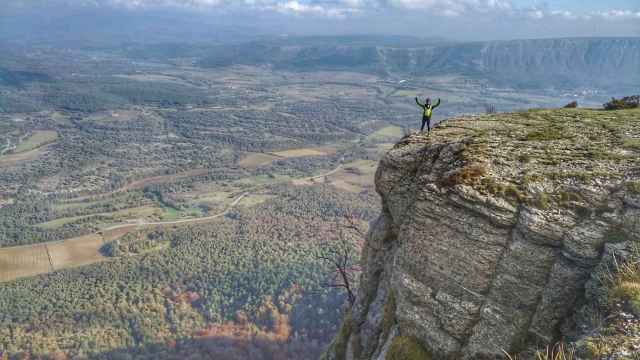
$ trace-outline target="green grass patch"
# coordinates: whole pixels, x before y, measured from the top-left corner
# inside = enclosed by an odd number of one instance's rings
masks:
[[[387,299],[384,305],[383,313],[382,332],[382,341],[386,341],[390,333],[392,328],[396,322],[395,314],[396,306],[395,295],[390,291],[387,297]]]
[[[623,140],[623,147],[634,150],[636,150],[640,151],[640,139],[631,138],[627,138]]]
[[[200,217],[204,216],[204,213],[202,209],[198,207],[191,207],[193,208],[186,209],[184,212],[186,216],[191,217]]]
[[[250,194],[252,195],[245,196],[238,205],[249,207],[255,206],[265,202],[272,199],[276,197],[275,195],[261,194]]]
[[[143,201],[142,194],[125,194],[121,195],[113,195],[106,199],[102,200],[95,200],[75,201],[71,200],[66,202],[57,203],[53,205],[54,209],[59,211],[66,210],[76,211],[91,208],[107,208],[111,207],[120,208],[128,206],[136,206]]]
[[[631,261],[619,266],[614,277],[613,285],[609,292],[609,303],[612,305],[619,303],[627,304],[636,315],[640,315],[640,264]]]
[[[385,360],[431,360],[432,358],[431,354],[413,337],[403,336],[396,336],[393,340],[389,349],[385,357]]]
[[[58,133],[54,131],[34,131],[34,133],[28,138],[18,144],[14,152],[19,153],[29,151],[40,147],[46,144],[50,143],[54,141],[58,138]]]
[[[65,225],[87,217],[92,216],[93,215],[82,215],[84,216],[80,216],[66,217],[53,220],[35,225],[38,227],[42,229],[50,230],[59,228]]]
[[[571,179],[575,179],[583,182],[587,182],[592,180],[597,177],[608,178],[612,178],[618,176],[618,174],[612,173],[592,171],[569,171],[567,172],[550,172],[543,174],[547,177],[553,180]]]
[[[179,217],[179,212],[177,209],[170,207],[164,207],[163,210],[162,214],[160,215],[161,219],[166,221],[167,220],[169,221],[178,219],[180,216]]]
[[[638,249],[634,248],[632,255],[622,263],[616,262],[615,272],[611,274],[607,269],[607,274],[601,278],[606,282],[602,284],[607,290],[608,311],[603,316],[606,322],[600,326],[599,335],[586,338],[583,345],[585,358],[592,359],[599,359],[610,358],[610,355],[633,347],[637,340],[635,336],[640,329],[640,325],[634,322],[623,323],[622,319],[616,315],[623,312],[632,313],[636,316],[640,316],[640,265],[638,261]],[[637,359],[637,356],[621,357],[627,359]]]
[[[67,224],[79,221],[83,219],[92,217],[91,224],[95,224],[104,223],[124,221],[134,218],[145,217],[156,214],[157,208],[144,206],[142,207],[128,208],[112,212],[106,212],[83,215],[76,216],[64,217],[46,222],[36,225],[38,227],[49,230],[59,228]]]
[[[581,195],[575,192],[569,191],[561,191],[559,194],[559,199],[561,203],[579,202],[583,201],[583,199]]]
[[[567,137],[566,133],[564,128],[560,127],[548,127],[541,129],[530,132],[525,135],[524,140],[529,141],[549,141],[566,139]]]
[[[548,194],[543,192],[538,194],[534,202],[534,205],[543,210],[549,209],[550,205],[550,198]]]
[[[640,181],[632,181],[625,184],[628,191],[634,194],[640,194]]]
[[[234,185],[247,186],[263,185],[268,184],[283,182],[290,180],[291,178],[287,176],[276,174],[271,176],[267,175],[260,175],[248,177],[243,178],[235,182],[234,181]]]
[[[180,209],[166,206],[162,208],[162,212],[160,215],[160,219],[163,221],[170,221],[182,219],[187,218],[195,218],[202,217],[205,215],[203,210],[197,206]]]

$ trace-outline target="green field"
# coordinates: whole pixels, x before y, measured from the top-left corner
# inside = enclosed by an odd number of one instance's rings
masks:
[[[240,204],[241,206],[246,207],[250,207],[258,205],[275,197],[274,195],[264,194],[250,194],[252,195],[245,196],[242,200]]]
[[[124,209],[113,212],[83,215],[59,218],[35,225],[43,229],[57,229],[67,224],[72,223],[85,218],[94,217],[97,219],[93,222],[97,224],[110,223],[142,218],[152,217],[159,213],[159,208],[151,206],[142,206],[140,207]]]
[[[46,144],[50,143],[54,141],[58,138],[58,133],[55,131],[34,131],[33,134],[23,141],[16,146],[15,153],[20,153],[36,149]]]
[[[36,225],[37,226],[43,229],[55,229],[65,225],[66,224],[91,216],[92,215],[86,215],[82,216],[78,216],[62,218],[53,220]]]
[[[179,212],[177,209],[170,207],[166,207],[162,209],[164,210],[160,216],[161,220],[166,221],[175,220],[179,218]]]

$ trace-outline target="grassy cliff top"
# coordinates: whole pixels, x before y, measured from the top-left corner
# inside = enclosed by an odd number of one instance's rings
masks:
[[[430,136],[423,134],[406,137],[405,142],[447,143],[463,140],[466,144],[461,154],[463,161],[457,166],[457,170],[441,181],[444,186],[453,186],[460,184],[472,185],[478,191],[502,197],[513,203],[526,202],[542,208],[554,204],[603,202],[608,194],[623,186],[632,193],[640,194],[640,110],[605,111],[578,109],[558,109],[554,110],[533,110],[515,113],[494,114],[445,120]]]

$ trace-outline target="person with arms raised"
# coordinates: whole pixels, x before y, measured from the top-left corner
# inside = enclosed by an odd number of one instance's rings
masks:
[[[440,104],[440,99],[437,100],[436,104],[432,105],[430,98],[426,98],[425,103],[421,104],[416,96],[415,100],[418,106],[420,106],[423,110],[423,116],[422,121],[421,132],[425,131],[424,130],[425,124],[427,125],[428,133],[430,133],[431,127],[430,125],[433,109],[437,108]]]

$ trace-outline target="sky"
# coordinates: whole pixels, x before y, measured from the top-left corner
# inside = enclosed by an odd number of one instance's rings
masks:
[[[195,19],[209,19],[212,24],[225,24],[229,26],[248,26],[256,31],[271,34],[381,34],[414,35],[424,37],[441,37],[456,40],[474,40],[598,36],[640,36],[640,0],[555,0],[551,1],[521,0],[2,0],[6,5],[0,5],[0,18],[23,16],[46,17],[74,9],[83,9],[87,17],[100,16],[107,10],[143,15],[147,13],[188,14]]]

